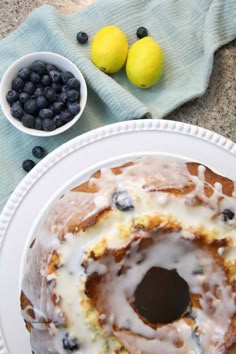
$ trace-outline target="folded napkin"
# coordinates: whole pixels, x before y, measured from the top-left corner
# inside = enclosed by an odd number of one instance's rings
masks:
[[[0,42],[0,78],[11,63],[23,55],[36,51],[52,51],[65,56],[75,63],[85,76],[88,86],[88,100],[86,110],[75,126],[68,131],[55,137],[43,138],[32,137],[20,132],[5,119],[1,111],[0,115],[0,211],[13,190],[25,174],[21,167],[22,161],[31,157],[32,146],[41,145],[50,152],[61,144],[82,133],[97,127],[119,121],[144,117],[148,115],[154,118],[161,118],[184,102],[201,95],[205,92],[212,68],[214,52],[219,47],[236,38],[236,0],[99,0],[77,13],[66,16],[62,15],[50,6],[44,6],[35,10],[18,30]],[[138,27],[145,26],[149,32],[160,44],[164,50],[165,56],[165,63],[164,74],[160,83],[152,88],[145,90],[136,88],[128,81],[124,69],[112,76],[108,76],[97,69],[90,61],[90,44],[94,35],[100,28],[110,24],[118,25],[127,35],[130,45],[136,41],[136,31]],[[89,35],[90,43],[83,45],[79,45],[76,40],[76,35],[80,30],[84,31]]]

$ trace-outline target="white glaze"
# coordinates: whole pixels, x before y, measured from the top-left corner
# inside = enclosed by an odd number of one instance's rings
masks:
[[[31,341],[35,354],[49,353],[60,354],[66,353],[62,346],[62,337],[66,331],[80,340],[83,349],[73,353],[104,354],[104,346],[109,349],[109,353],[113,352],[113,342],[106,338],[105,332],[111,331],[112,323],[116,318],[115,314],[109,317],[101,333],[94,333],[93,329],[83,317],[84,313],[81,304],[80,292],[86,279],[84,269],[81,265],[83,258],[103,240],[108,248],[120,248],[126,246],[132,239],[131,231],[134,226],[152,216],[160,215],[163,219],[163,226],[170,216],[178,221],[183,228],[182,236],[189,239],[194,239],[193,233],[202,230],[209,233],[216,239],[229,237],[236,247],[236,228],[235,219],[227,224],[223,222],[221,217],[216,215],[225,208],[229,208],[236,213],[236,197],[223,196],[221,184],[216,184],[212,195],[209,199],[204,195],[205,175],[205,166],[198,166],[198,176],[193,176],[189,173],[185,164],[179,163],[166,163],[160,160],[148,157],[139,160],[131,166],[125,168],[120,175],[114,175],[109,168],[101,169],[101,179],[91,178],[88,184],[97,186],[98,192],[94,193],[69,192],[56,203],[49,215],[46,223],[37,236],[37,240],[29,253],[29,259],[22,288],[38,313],[42,313],[54,323],[64,325],[63,313],[66,313],[67,329],[53,329],[54,336],[49,336],[48,332],[41,330],[39,336],[35,321],[31,321],[34,328],[31,335]],[[132,199],[135,206],[134,211],[126,213],[112,209],[106,217],[102,219],[95,225],[84,232],[80,231],[76,236],[68,233],[68,225],[75,221],[78,225],[92,216],[112,205],[112,194],[117,190],[126,190]],[[222,338],[227,329],[229,317],[235,309],[226,288],[222,295],[228,305],[225,317],[217,303],[217,319],[207,321],[202,312],[198,314],[200,326],[215,326],[218,338]],[[183,320],[179,320],[177,329],[186,343],[177,353],[198,353],[199,349],[190,335],[190,329]],[[139,353],[139,348],[145,347],[145,353],[154,353],[152,341],[156,341],[157,333],[147,325],[145,330],[138,320],[138,324],[133,324],[132,330],[143,331],[153,338],[148,344],[140,337],[136,343],[137,347],[135,353]],[[52,249],[56,249],[64,266],[48,278],[47,267]],[[160,190],[169,188],[180,189],[191,184],[195,186],[194,190],[188,194],[177,197]],[[108,268],[102,262],[90,262],[89,268],[91,273],[96,271],[106,275]],[[129,339],[122,331],[116,334],[123,344],[124,340],[128,348],[133,348],[132,335]],[[61,300],[56,307],[48,297],[53,293]],[[216,332],[206,330],[205,343],[210,343],[210,336],[214,337]],[[223,276],[219,270],[217,279],[211,278],[212,286],[215,281],[224,284]],[[182,276],[191,281],[188,276],[185,262],[180,270]],[[204,205],[195,205],[196,196],[204,201]],[[193,291],[199,291],[199,284],[192,284]],[[159,341],[160,353],[166,348]],[[213,345],[209,354],[216,354]],[[235,252],[231,252],[231,259],[235,260]],[[52,285],[49,291],[48,280],[52,281]],[[171,263],[166,262],[164,267],[169,268]],[[49,342],[48,348],[46,353],[45,344]],[[40,273],[33,271],[38,267]],[[139,273],[140,280],[144,271]],[[64,242],[60,241],[65,234]],[[125,324],[120,317],[121,325]],[[102,313],[102,318],[108,314]],[[24,310],[23,315],[28,316]]]

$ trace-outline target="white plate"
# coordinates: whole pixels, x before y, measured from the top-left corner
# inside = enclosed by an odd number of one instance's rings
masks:
[[[107,126],[87,133],[68,142],[43,159],[22,181],[10,197],[0,217],[0,325],[4,339],[0,337],[0,354],[31,354],[28,334],[21,318],[19,300],[21,276],[21,267],[28,237],[33,225],[47,204],[59,196],[65,190],[87,178],[93,171],[102,166],[108,164],[116,165],[134,156],[146,154],[158,154],[170,158],[197,161],[207,165],[215,171],[232,179],[236,180],[236,144],[229,140],[210,131],[194,126],[177,122],[164,120],[140,120],[119,123]]]

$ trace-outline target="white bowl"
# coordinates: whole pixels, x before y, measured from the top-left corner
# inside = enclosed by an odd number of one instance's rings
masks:
[[[35,52],[30,54],[29,54],[22,57],[13,63],[7,70],[3,76],[0,86],[0,101],[1,107],[6,117],[9,121],[14,126],[21,131],[30,135],[43,137],[56,135],[61,133],[65,131],[74,125],[78,120],[82,114],[86,105],[87,97],[87,88],[85,80],[81,72],[76,65],[72,63],[69,59],[55,53],[49,52]],[[69,71],[80,81],[81,85],[80,91],[81,95],[80,104],[80,111],[72,120],[61,127],[49,132],[30,128],[24,127],[22,123],[11,115],[10,106],[6,100],[6,96],[7,92],[11,89],[12,80],[17,76],[18,72],[21,68],[29,66],[34,60],[40,60],[56,65],[60,69],[64,71]]]

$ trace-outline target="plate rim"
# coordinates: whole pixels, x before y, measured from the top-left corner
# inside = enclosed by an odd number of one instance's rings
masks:
[[[171,120],[149,119],[143,119],[141,120],[133,120],[120,122],[107,125],[82,134],[68,141],[57,148],[49,154],[36,165],[34,169],[29,172],[19,183],[9,197],[0,214],[0,255],[1,257],[1,252],[7,232],[8,227],[16,211],[27,194],[35,183],[51,168],[58,162],[71,153],[87,145],[111,136],[137,131],[157,130],[158,131],[169,131],[183,135],[192,136],[216,145],[236,157],[236,143],[221,135],[205,128],[190,124]],[[7,347],[5,346],[3,337],[0,330],[0,354],[8,354]]]
[[[151,119],[145,119],[141,120],[133,120],[115,123],[91,130],[76,137],[70,140],[58,147],[38,163],[19,183],[9,197],[0,214],[0,255],[7,227],[14,214],[24,197],[38,179],[59,161],[74,151],[94,142],[102,139],[108,136],[112,136],[132,131],[153,130],[159,130],[170,131],[199,138],[209,142],[236,156],[236,143],[229,139],[219,134],[205,128],[190,124],[171,120]]]

